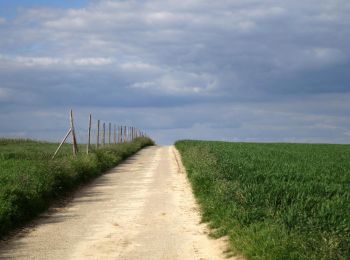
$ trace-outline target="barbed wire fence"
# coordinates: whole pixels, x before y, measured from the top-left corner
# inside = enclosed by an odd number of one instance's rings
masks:
[[[87,119],[87,128],[76,127],[74,123],[73,111],[71,108],[69,115],[69,119],[70,126],[66,134],[60,143],[51,159],[54,159],[60,150],[63,144],[67,141],[69,136],[71,137],[73,157],[77,155],[79,148],[78,149],[77,135],[79,138],[79,140],[87,140],[86,145],[86,153],[89,154],[93,145],[95,149],[99,149],[99,148],[132,141],[140,137],[149,137],[145,132],[134,126],[119,125],[115,123],[104,121],[98,119],[94,119],[92,114],[90,113]]]

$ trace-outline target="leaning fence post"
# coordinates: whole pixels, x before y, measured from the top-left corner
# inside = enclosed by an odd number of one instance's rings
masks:
[[[73,155],[76,156],[78,151],[77,143],[76,139],[74,126],[73,119],[73,112],[71,108],[70,115],[70,122],[72,135],[73,147]]]
[[[65,136],[62,140],[60,144],[56,150],[54,154],[51,159],[54,159],[61,147],[68,137],[72,130],[71,128],[70,128]]]
[[[90,143],[91,141],[91,123],[92,117],[90,112],[89,117],[88,132],[88,140],[86,153],[89,154]]]

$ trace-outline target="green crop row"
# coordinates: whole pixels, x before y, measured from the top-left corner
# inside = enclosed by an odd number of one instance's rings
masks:
[[[242,254],[248,259],[350,259],[350,145],[304,144],[270,144],[193,141],[179,141],[175,144],[181,155],[196,197],[202,209],[203,221],[209,222],[214,236],[229,235],[231,250],[236,253]]]
[[[153,141],[147,138],[138,138],[133,141],[114,145],[110,145],[97,150],[93,150],[87,156],[84,152],[84,146],[79,147],[81,151],[76,158],[72,158],[72,149],[71,145],[67,144],[63,146],[59,154],[55,160],[50,159],[58,145],[54,143],[40,142],[28,140],[16,140],[0,139],[0,237],[12,229],[21,225],[47,208],[51,201],[71,190],[78,185],[91,179],[99,175],[108,169],[116,165],[124,159],[146,146],[153,145]]]

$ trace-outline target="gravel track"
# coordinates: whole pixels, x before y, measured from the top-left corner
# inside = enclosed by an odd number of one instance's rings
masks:
[[[77,191],[66,205],[59,207],[53,207],[35,221],[32,225],[0,244],[0,258],[12,259],[211,259],[227,259],[222,252],[226,249],[226,241],[209,239],[207,235],[208,231],[205,225],[200,223],[199,212],[186,177],[179,155],[173,146],[154,146],[142,150],[88,185]]]

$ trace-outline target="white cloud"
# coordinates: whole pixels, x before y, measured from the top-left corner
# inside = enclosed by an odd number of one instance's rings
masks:
[[[9,92],[10,92],[8,89],[4,88],[0,88],[0,101],[6,100],[8,98],[10,94]]]
[[[133,71],[137,70],[148,71],[155,71],[160,70],[160,68],[154,65],[148,63],[142,62],[128,62],[120,64],[120,67],[124,70],[129,70]]]
[[[196,74],[192,73],[188,73],[179,71],[170,73],[168,72],[163,74],[158,78],[153,81],[135,82],[130,88],[136,88],[154,91],[158,93],[177,94],[183,95],[184,94],[207,94],[214,91],[217,86],[217,83],[214,77],[205,74],[201,75]]]
[[[61,61],[61,60],[57,58],[47,57],[24,57],[18,56],[20,57],[16,57],[11,61],[15,61],[14,62],[28,66],[43,66],[54,65],[62,62]]]
[[[83,65],[81,66],[88,65],[96,65],[94,66],[108,65],[113,63],[113,60],[109,58],[104,58],[99,57],[95,58],[83,58],[73,59],[72,61],[68,61],[68,63],[72,63],[78,65]]]
[[[87,66],[91,65],[92,66],[99,66],[112,64],[113,60],[109,58],[98,57],[80,58],[68,58],[46,57],[39,57],[17,56],[13,57],[2,55],[0,55],[0,62],[13,63],[18,65],[29,66],[43,66],[64,65],[68,65]]]
[[[344,53],[340,50],[332,48],[324,48],[320,47],[322,48],[313,48],[311,51],[315,59],[316,60],[325,64],[330,64],[339,62],[344,60]]]

